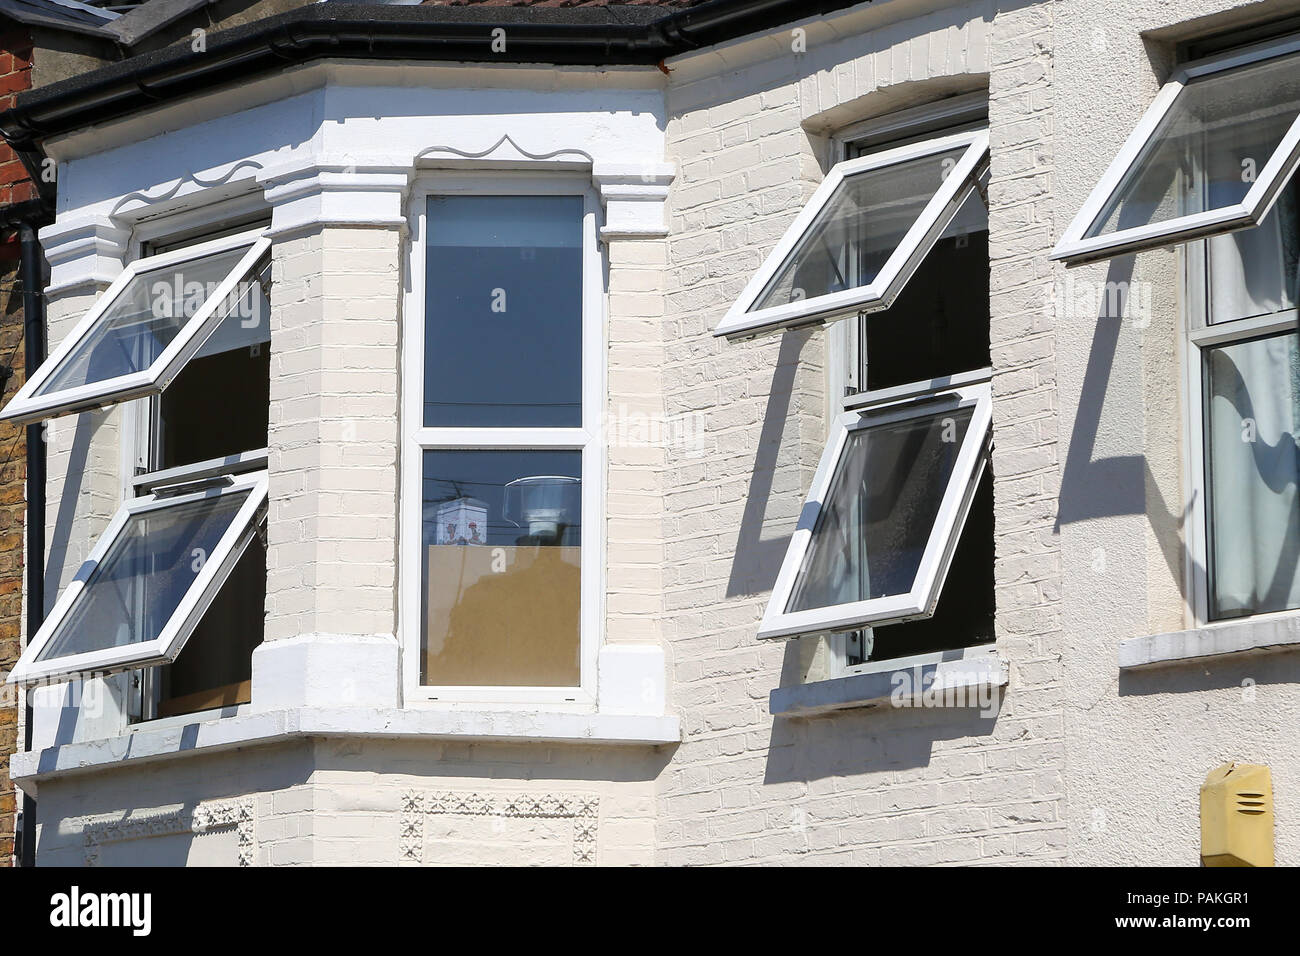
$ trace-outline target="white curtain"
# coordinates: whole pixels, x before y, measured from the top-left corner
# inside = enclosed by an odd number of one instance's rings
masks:
[[[1297,303],[1297,262],[1300,257],[1300,232],[1297,220],[1297,192],[1300,182],[1294,182],[1285,189],[1272,211],[1258,227],[1208,239],[1209,321],[1213,324],[1294,309]]]
[[[1214,619],[1300,607],[1300,499],[1296,494],[1300,479],[1300,340],[1294,331],[1266,338],[1207,349],[1207,476],[1209,483],[1211,562],[1210,611]]]

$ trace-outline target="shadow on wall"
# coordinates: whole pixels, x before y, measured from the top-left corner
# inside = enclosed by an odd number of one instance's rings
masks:
[[[997,740],[997,727],[1003,699],[1001,693],[996,700],[996,711],[987,717],[976,707],[939,707],[897,708],[886,702],[867,709],[853,709],[813,718],[776,718],[771,728],[764,783],[806,782],[833,777],[915,769],[930,766],[936,742],[963,739],[977,746],[986,739]],[[1029,733],[1021,726],[1019,733]]]
[[[1185,590],[1184,555],[1180,533],[1191,511],[1191,502],[1181,514],[1168,507],[1144,455],[1129,455],[1092,459],[1122,327],[1126,317],[1134,267],[1133,254],[1111,259],[1098,312],[1060,486],[1056,530],[1058,534],[1064,525],[1098,518],[1147,515],[1173,579]],[[1068,312],[1063,316],[1058,313],[1058,321],[1071,319]]]
[[[1232,714],[1234,722],[1238,720],[1267,723],[1270,718],[1283,713],[1283,709],[1269,707],[1269,685],[1283,685],[1290,700],[1294,686],[1300,683],[1300,659],[1290,650],[1274,652],[1263,651],[1243,655],[1227,655],[1214,658],[1212,667],[1191,660],[1177,664],[1120,671],[1118,689],[1120,696],[1140,696],[1238,689],[1241,695],[1240,704],[1257,705],[1261,708],[1253,717],[1235,707],[1236,702],[1229,702],[1216,709]]]
[[[77,506],[82,497],[90,447],[95,433],[106,421],[108,412],[94,411],[78,415],[64,476],[65,476],[53,533],[48,542],[45,569],[46,586],[44,615],[48,616],[62,589],[62,579],[71,546],[71,530],[78,525],[75,520]],[[52,427],[47,423],[44,428]]]
[[[461,791],[476,787],[494,789],[492,785],[530,784],[537,789],[581,792],[585,783],[654,783],[667,768],[677,745],[650,747],[595,747],[585,744],[554,743],[538,749],[530,740],[519,743],[404,740],[367,740],[355,739],[320,740],[313,752],[313,770],[331,772],[358,771],[383,777],[409,776],[412,787],[418,784]]]
[[[767,504],[771,495],[784,431],[788,422],[800,354],[813,335],[809,330],[783,333],[773,374],[739,531],[734,551],[734,558],[726,592],[728,598],[772,591],[791,536],[788,532],[765,540],[763,530]]]

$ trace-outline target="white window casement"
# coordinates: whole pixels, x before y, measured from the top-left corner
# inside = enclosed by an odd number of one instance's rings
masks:
[[[734,340],[795,327],[824,324],[855,315],[885,310],[892,305],[972,193],[976,192],[988,163],[988,130],[978,128],[873,152],[837,163],[713,333]]]
[[[759,639],[782,638],[926,618],[932,615],[987,461],[991,423],[990,390],[985,371],[968,375],[858,395],[834,424],[759,630]]]
[[[951,661],[993,640],[992,503],[988,466],[991,436],[986,128],[984,96],[976,94],[866,122],[842,137],[840,170],[900,170],[919,158],[911,188],[891,186],[860,206],[826,248],[839,273],[879,284],[881,273],[858,265],[892,258],[907,264],[879,287],[890,287],[888,296],[863,304],[861,287],[852,290],[847,312],[824,311],[814,295],[802,300],[813,317],[857,315],[857,322],[837,322],[828,329],[829,385],[835,412],[828,441],[760,626],[759,639],[829,636],[829,678],[845,678],[900,667]],[[920,194],[920,180],[942,182],[942,191],[910,205],[930,207],[922,219],[912,210],[906,229],[925,236],[904,254],[892,243],[882,254],[877,237],[901,234],[897,196]],[[759,289],[769,287],[818,214],[807,210],[731,314],[744,311]],[[840,187],[821,190],[823,201]],[[954,160],[945,174],[942,159]]]
[[[603,265],[597,242],[598,197],[585,181],[559,174],[445,173],[430,176],[414,189],[411,217],[412,257],[404,339],[400,601],[406,702],[595,707],[595,668],[603,618],[602,499],[604,460],[601,424],[604,389]]]
[[[20,425],[161,393],[230,312],[239,306],[240,291],[268,260],[270,242],[258,229],[139,259],[128,265],[78,324],[0,413],[0,418]]]
[[[1300,365],[1300,336],[1296,331],[1300,254],[1300,181],[1287,185],[1259,227],[1187,245],[1184,255],[1187,288],[1184,349],[1188,462],[1188,573],[1194,622],[1196,626],[1300,609]]]
[[[261,641],[265,582],[265,551],[259,535],[267,503],[266,440],[269,405],[269,243],[260,227],[143,256],[125,270],[32,379],[28,409],[17,414],[44,417],[144,396],[128,406],[125,458],[133,467],[122,506],[15,666],[10,682],[57,681],[141,668],[130,712],[141,718],[209,712],[248,701],[252,648]]]
[[[1166,83],[1062,237],[1051,257],[1073,265],[1257,226],[1271,211],[1300,161],[1300,37],[1291,37],[1188,64]]]
[[[158,487],[152,492],[124,503],[74,580],[60,596],[50,616],[34,636],[8,680],[23,683],[102,674],[174,661],[246,548],[268,495],[265,471]]]

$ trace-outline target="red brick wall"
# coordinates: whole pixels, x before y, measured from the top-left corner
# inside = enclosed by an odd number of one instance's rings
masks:
[[[0,423],[0,674],[8,673],[19,655],[22,622],[25,479],[25,430]],[[0,230],[0,377],[6,367],[14,371],[4,383],[0,404],[7,403],[24,379],[23,302],[19,279],[19,238],[17,228]],[[10,691],[0,694],[0,866],[11,865],[17,797],[9,777],[9,759],[17,744],[17,699]],[[0,27],[0,110],[12,106],[16,92],[30,88],[32,44],[26,30]],[[37,192],[19,158],[0,140],[0,208],[36,198]]]

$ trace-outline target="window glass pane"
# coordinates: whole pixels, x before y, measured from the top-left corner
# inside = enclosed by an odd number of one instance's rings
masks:
[[[1296,55],[1269,60],[1191,81],[1185,86],[1085,236],[1093,237],[1240,203],[1300,112],[1300,71]]]
[[[951,170],[966,151],[965,146],[845,177],[749,311],[755,311],[871,284]]]
[[[1210,238],[1204,243],[1208,249],[1208,320],[1212,324],[1292,310],[1300,299],[1296,293],[1300,259],[1300,179],[1293,179],[1283,191],[1276,205],[1257,227]]]
[[[156,640],[251,492],[244,490],[147,511],[132,516],[106,554],[91,573],[80,596],[37,659],[43,660]]]
[[[850,431],[786,610],[792,612],[910,593],[974,410],[970,407],[870,426]]]
[[[159,682],[157,716],[165,717],[248,703],[251,698],[251,653],[264,639],[266,555],[258,535],[254,535],[232,572],[186,642],[183,650],[174,662],[157,668]]]
[[[168,468],[224,457],[268,446],[270,359],[269,303],[259,282],[240,282],[242,307],[231,311],[158,399],[157,468]]]
[[[927,380],[990,366],[989,338],[990,294],[987,210],[978,192],[973,191],[889,310],[869,314],[862,319],[861,348],[862,367],[860,380],[868,391]]]
[[[106,310],[84,341],[62,362],[59,368],[37,391],[37,395],[46,395],[95,382],[105,381],[149,368],[249,249],[243,247],[168,267],[142,272],[129,282]]]
[[[577,686],[579,682],[581,498],[581,451],[448,451],[423,452],[423,490],[422,683],[446,686]]]
[[[985,470],[960,536],[934,613],[932,617],[866,628],[857,642],[857,663],[877,661],[994,642],[994,531],[991,471]]]
[[[462,196],[429,198],[428,207],[424,422],[429,427],[515,426],[579,427],[582,423],[582,235],[583,199],[578,196]]]
[[[1300,340],[1295,332],[1205,349],[1208,512],[1210,548],[1210,618],[1219,619],[1300,607],[1300,500],[1296,499],[1300,475]]]

